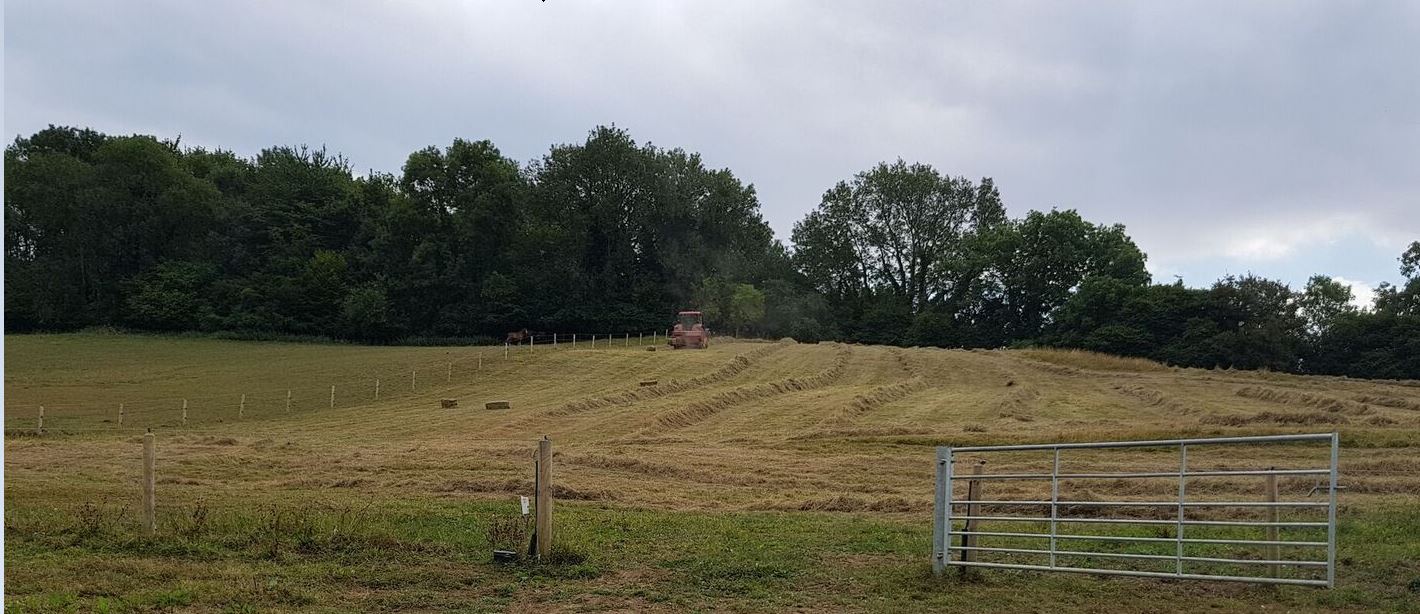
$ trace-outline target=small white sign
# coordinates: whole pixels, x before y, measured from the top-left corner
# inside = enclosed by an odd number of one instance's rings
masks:
[[[529,513],[529,498],[526,496],[520,496],[521,512],[523,516],[527,516]]]

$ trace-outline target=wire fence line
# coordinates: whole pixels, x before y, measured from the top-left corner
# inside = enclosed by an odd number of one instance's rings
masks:
[[[481,373],[519,363],[526,356],[553,350],[610,350],[659,345],[665,341],[666,334],[660,330],[601,334],[532,332],[516,345],[486,346],[451,353],[447,358],[355,370],[354,375],[329,379],[327,383],[280,387],[242,388],[220,393],[131,398],[118,393],[107,403],[60,403],[6,404],[4,426],[6,434],[57,432],[71,433],[120,432],[140,433],[149,428],[180,428],[193,432],[193,427],[327,409],[359,407],[387,400],[415,398],[445,392],[456,383],[464,383]]]

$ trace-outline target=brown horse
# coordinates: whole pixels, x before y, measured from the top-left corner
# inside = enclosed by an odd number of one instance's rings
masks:
[[[513,345],[517,345],[522,343],[532,335],[532,332],[525,328],[518,331],[509,332],[506,337],[505,344]]]

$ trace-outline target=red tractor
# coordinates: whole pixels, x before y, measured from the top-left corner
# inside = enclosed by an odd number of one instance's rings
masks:
[[[674,349],[686,348],[695,349],[703,349],[708,347],[709,332],[704,326],[702,320],[702,311],[682,311],[677,314],[677,321],[673,327],[668,340],[669,345]]]

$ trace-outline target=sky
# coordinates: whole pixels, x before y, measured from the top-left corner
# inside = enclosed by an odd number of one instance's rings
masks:
[[[1072,208],[1096,223],[1122,223],[1148,257],[1155,281],[1204,286],[1223,275],[1254,273],[1300,286],[1314,273],[1346,279],[1361,300],[1380,282],[1399,280],[1397,257],[1420,232],[1420,2],[951,2],[724,1],[252,2],[6,0],[4,7],[4,126],[7,140],[56,124],[89,127],[111,134],[145,133],[251,156],[268,146],[309,144],[340,152],[359,170],[398,172],[409,152],[461,138],[491,140],[509,157],[526,163],[556,144],[580,142],[594,126],[614,123],[642,142],[700,152],[709,166],[728,168],[757,190],[765,217],[782,241],[830,186],[882,161],[925,162],[950,175],[994,178],[1011,213]]]

